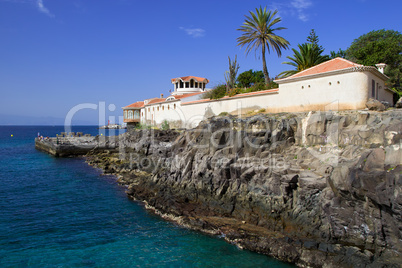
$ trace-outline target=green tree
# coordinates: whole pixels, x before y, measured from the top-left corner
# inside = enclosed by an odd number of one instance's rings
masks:
[[[322,55],[323,49],[319,48],[317,45],[309,43],[305,43],[298,46],[300,51],[293,49],[294,55],[292,56],[287,56],[288,59],[292,61],[288,62],[283,62],[283,64],[287,64],[295,67],[295,70],[291,70],[285,71],[278,75],[283,78],[297,73],[301,71],[309,68],[326,61],[330,59],[328,55]]]
[[[238,63],[237,62],[237,56],[236,54],[234,61],[232,62],[230,58],[231,57],[228,57],[229,61],[229,71],[227,71],[225,72],[225,76],[227,92],[229,92],[229,90],[235,88],[236,81],[238,70],[240,67]]]
[[[402,68],[402,36],[400,32],[392,30],[388,30],[382,29],[383,30],[372,31],[359,37],[353,41],[350,47],[346,51],[346,58],[357,63],[369,66],[374,66],[378,63],[385,63],[388,65],[384,73],[391,78],[390,79],[387,84],[391,87],[401,90]]]
[[[314,29],[311,29],[309,36],[307,38],[307,42],[308,42],[319,47],[320,49],[324,49],[323,48],[322,46],[318,44],[319,40],[318,36],[316,34]]]
[[[341,49],[340,47],[339,50],[337,52],[333,51],[330,51],[330,58],[333,59],[338,57],[345,58],[346,56],[346,51]]]
[[[246,46],[247,55],[252,50],[258,51],[257,50],[261,49],[262,60],[263,64],[263,71],[266,83],[268,84],[270,80],[265,57],[266,52],[270,53],[271,50],[275,50],[280,58],[282,49],[287,49],[289,45],[288,41],[282,37],[276,34],[277,31],[287,29],[283,27],[275,27],[281,20],[280,16],[275,18],[278,10],[272,11],[261,7],[254,12],[250,11],[250,16],[245,15],[246,19],[242,26],[237,30],[242,32],[241,36],[237,38],[238,45],[242,47]]]
[[[242,88],[249,88],[252,84],[263,83],[264,81],[264,75],[262,71],[254,71],[251,69],[249,70],[244,72],[240,74],[239,75],[237,79],[238,83],[238,86]]]

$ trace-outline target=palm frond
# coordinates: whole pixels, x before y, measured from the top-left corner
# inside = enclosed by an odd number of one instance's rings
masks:
[[[276,17],[278,10],[270,11],[266,7],[262,8],[260,5],[260,8],[256,8],[254,13],[251,10],[249,15],[245,15],[245,20],[238,30],[242,32],[241,36],[237,38],[237,45],[245,48],[247,56],[253,50],[257,53],[258,49],[264,54],[267,52],[275,51],[279,57],[282,55],[282,49],[287,49],[290,43],[284,38],[275,33],[286,28],[284,27],[274,27],[281,22],[281,17]],[[268,72],[266,67],[265,56],[263,54],[263,63],[264,75],[267,81]]]
[[[297,69],[293,70],[285,71],[279,74],[279,77],[283,78],[301,71],[312,67],[328,60],[329,60],[329,56],[322,54],[324,50],[319,48],[318,46],[310,43],[306,43],[304,44],[298,45],[299,51],[293,48],[294,55],[286,57],[291,61],[281,63],[284,64],[291,65]]]

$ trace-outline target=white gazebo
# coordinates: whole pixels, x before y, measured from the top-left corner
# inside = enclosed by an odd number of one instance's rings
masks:
[[[178,95],[191,93],[204,92],[206,84],[209,83],[209,80],[205,78],[198,77],[192,76],[187,76],[183,77],[180,77],[171,79],[171,81],[174,86],[174,90],[171,95]]]

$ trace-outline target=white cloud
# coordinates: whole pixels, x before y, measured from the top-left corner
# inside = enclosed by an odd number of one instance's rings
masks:
[[[44,6],[43,1],[44,0],[37,0],[36,5],[39,11],[49,16],[50,17],[54,17],[54,15]]]
[[[309,18],[308,19],[308,15],[305,10],[311,6],[312,6],[312,2],[309,0],[294,0],[291,2],[291,6],[296,9],[298,16],[299,19],[303,21],[307,21]]]
[[[307,8],[311,6],[312,4],[312,2],[308,0],[293,0],[291,3],[291,5],[295,8],[299,10],[302,10]]]
[[[56,16],[53,14],[44,6],[43,1],[44,0],[0,0],[0,2],[7,2],[18,3],[35,5],[35,6],[40,12],[45,14],[52,18]]]
[[[200,28],[189,28],[179,27],[179,29],[184,31],[190,36],[194,38],[197,38],[205,36],[205,33],[206,31]]]
[[[270,5],[272,9],[276,9],[279,11],[278,14],[280,13],[285,15],[288,14],[292,16],[297,16],[297,18],[304,22],[309,20],[309,15],[307,11],[313,4],[312,0],[290,0],[292,1],[282,2],[274,2]]]

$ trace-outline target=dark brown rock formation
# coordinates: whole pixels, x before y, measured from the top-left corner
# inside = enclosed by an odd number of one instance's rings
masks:
[[[232,117],[217,117],[201,123],[197,128],[181,132],[149,130],[128,132],[120,137],[119,148],[111,151],[88,154],[88,163],[104,168],[105,172],[118,174],[120,183],[127,185],[127,194],[134,199],[144,201],[158,213],[191,228],[225,236],[227,240],[243,247],[303,266],[318,267],[400,267],[402,247],[402,148],[402,111],[379,112],[324,112],[260,116],[244,119]]]

